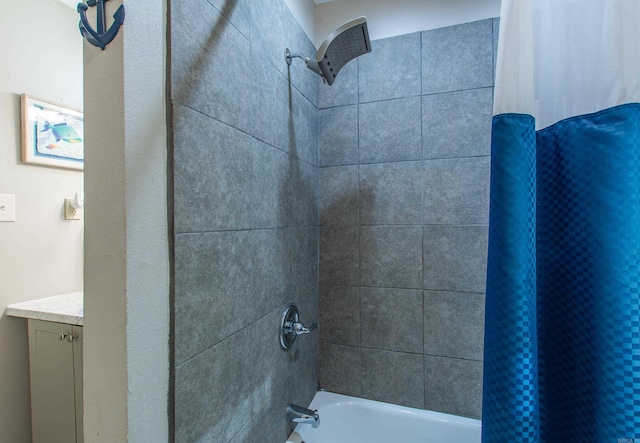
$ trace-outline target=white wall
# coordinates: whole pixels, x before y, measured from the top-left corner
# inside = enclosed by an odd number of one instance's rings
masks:
[[[15,443],[31,442],[27,329],[26,320],[3,316],[7,304],[48,296],[83,290],[83,221],[64,221],[63,201],[83,189],[83,172],[21,164],[20,148],[20,94],[24,93],[82,110],[82,40],[78,31],[77,14],[58,0],[31,0],[27,1],[5,1],[0,16],[0,132],[0,194],[15,194],[17,222],[0,222],[0,440]]]
[[[126,16],[124,25],[116,39],[104,51],[84,43],[86,170],[85,195],[86,199],[84,356],[84,442],[167,442],[169,432],[168,409],[169,367],[169,285],[167,204],[167,146],[165,92],[166,39],[165,35],[166,1],[148,0],[125,0]],[[106,4],[109,18],[122,2],[111,1]]]
[[[396,0],[392,1],[384,0],[337,0],[317,5],[316,47],[320,45],[331,32],[342,24],[354,18],[366,15],[368,24],[370,36],[372,40],[384,38],[484,19],[499,16],[501,0]]]
[[[286,4],[311,41],[314,42],[316,38],[316,5],[314,0],[284,0]]]

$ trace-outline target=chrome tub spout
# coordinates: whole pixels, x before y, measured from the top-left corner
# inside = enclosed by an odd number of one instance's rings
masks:
[[[315,411],[296,405],[290,404],[287,408],[287,412],[286,417],[289,422],[298,423],[302,423],[311,424],[313,428],[317,428],[320,423],[320,419],[319,414]]]

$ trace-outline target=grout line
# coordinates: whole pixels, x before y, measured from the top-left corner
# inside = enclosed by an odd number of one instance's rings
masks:
[[[481,227],[485,228],[489,226],[488,223],[470,224],[443,224],[427,223],[423,226],[428,227]]]
[[[428,97],[432,96],[450,94],[464,92],[480,90],[489,89],[494,89],[494,85],[489,85],[487,86],[483,86],[468,88],[461,89],[449,91],[443,91],[430,93],[422,94],[422,97]]]
[[[397,101],[414,98],[419,98],[423,96],[422,94],[410,94],[412,95],[408,95],[400,97],[388,98],[384,99],[374,100],[359,102],[360,105],[367,105],[377,103],[382,103],[386,102]]]
[[[318,108],[318,111],[324,111],[334,109],[344,108],[352,106],[358,106],[358,105],[357,101],[356,103],[348,103],[331,106],[320,108]]]
[[[423,39],[424,41],[424,32],[420,32],[420,77],[421,95],[425,94],[424,93],[424,61],[425,57]]]
[[[292,226],[270,227],[257,227],[237,229],[221,229],[217,230],[195,231],[175,231],[175,236],[190,235],[212,234],[225,233],[240,233],[244,232],[267,231],[274,231],[292,229],[308,229],[321,227],[316,225],[304,225],[302,226]]]
[[[190,105],[183,103],[175,99],[173,104],[190,110],[221,124],[229,128],[247,136],[270,147],[282,152],[313,167],[319,168],[319,165],[314,164],[303,158],[293,154],[289,152],[282,148],[276,146],[246,131],[236,127],[217,118],[207,114],[195,108]]]
[[[224,342],[228,340],[232,337],[248,329],[254,325],[259,319],[230,334],[217,342],[198,352],[192,356],[180,363],[175,365],[175,369],[177,369],[189,362],[197,358],[206,352],[216,347]]]
[[[393,160],[374,162],[360,162],[356,163],[340,164],[322,165],[316,166],[320,169],[365,165],[379,165],[400,163],[417,162],[421,162],[443,160],[471,159],[474,158],[490,158],[492,154],[488,154],[468,155],[461,156],[447,157],[439,157],[416,159],[407,159]]]
[[[361,221],[362,217],[361,210],[361,179],[360,172],[361,168],[360,163],[360,110],[361,106],[360,93],[360,64],[358,60],[357,69],[357,115],[356,126],[358,139],[357,144],[357,173],[358,195],[358,215],[357,219],[358,227],[358,286],[359,310],[358,314],[359,320],[358,345],[362,345],[362,314],[363,302],[362,297],[361,274],[362,263],[361,256],[362,245],[361,236]],[[363,378],[364,366],[361,348],[357,351],[360,359],[359,384],[359,396],[363,397]]]
[[[228,17],[211,2],[211,0],[206,0],[207,3],[222,17],[234,28],[246,39],[250,42],[250,35],[247,35],[243,32],[231,21],[230,17]],[[249,29],[249,34],[250,34],[251,24],[250,22]]]
[[[497,63],[497,45],[494,45],[495,26],[495,22],[496,18],[492,18],[491,20],[492,30],[491,35],[492,57],[492,69],[493,75],[492,80],[492,84],[495,88],[495,83]]]
[[[345,348],[376,351],[393,353],[413,355],[424,357],[432,357],[443,358],[461,361],[474,362],[483,362],[483,360],[478,360],[469,358],[453,357],[444,355],[440,355],[432,354],[421,352],[417,352],[394,350],[364,346],[359,346],[328,342],[323,342],[323,345],[327,345]]]
[[[376,289],[391,290],[414,291],[425,291],[429,292],[450,293],[464,294],[475,295],[484,295],[486,292],[471,291],[467,291],[451,289],[436,289],[426,288],[423,286],[419,288],[391,287],[387,286],[355,285],[331,284],[322,283],[318,286],[332,287],[347,288],[360,288],[358,289],[367,288]]]
[[[420,227],[488,227],[489,223],[468,223],[464,224],[446,223],[413,223],[409,224],[391,223],[365,223],[361,224],[321,224],[320,227],[327,228],[360,228],[365,227],[369,228],[373,227],[388,228],[399,227],[397,228]],[[225,231],[205,231],[208,232],[227,232]],[[259,230],[263,228],[255,228]]]
[[[440,355],[426,353],[422,354],[426,357],[433,357],[450,359],[454,360],[481,363],[485,360],[479,360],[468,358],[455,357]]]
[[[432,96],[449,94],[472,91],[488,89],[494,89],[494,84],[482,86],[459,89],[446,91],[431,92],[429,93],[412,94],[399,97],[388,98],[376,100],[360,101],[359,96],[357,103],[348,103],[324,107],[316,107],[319,111],[358,105],[362,105],[385,102],[402,100],[412,98],[428,97]],[[358,89],[359,91],[359,84]]]

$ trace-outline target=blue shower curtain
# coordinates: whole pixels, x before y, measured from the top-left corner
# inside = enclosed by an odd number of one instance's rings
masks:
[[[568,118],[536,132],[534,117],[522,114],[500,114],[493,117],[491,197],[486,305],[483,410],[483,443],[537,442],[640,443],[640,103],[627,103],[591,114]]]

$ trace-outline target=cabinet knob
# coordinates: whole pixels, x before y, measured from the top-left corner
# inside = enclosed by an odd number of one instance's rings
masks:
[[[75,335],[64,333],[60,333],[59,336],[59,340],[64,341],[65,339],[69,342],[73,342],[77,337],[77,335]]]

